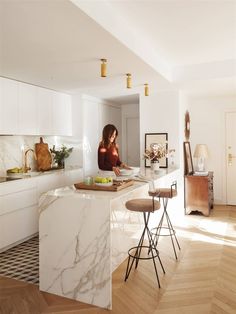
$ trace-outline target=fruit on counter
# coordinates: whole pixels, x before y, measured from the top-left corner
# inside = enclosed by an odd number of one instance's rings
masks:
[[[97,183],[109,183],[113,182],[113,181],[112,177],[100,177],[98,176],[94,178],[94,182]]]
[[[7,173],[22,173],[23,172],[23,168],[16,167],[14,168],[9,169],[8,168]]]

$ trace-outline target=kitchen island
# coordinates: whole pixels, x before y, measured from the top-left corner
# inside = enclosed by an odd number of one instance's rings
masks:
[[[127,257],[127,250],[136,244],[143,227],[143,216],[135,212],[129,212],[125,207],[126,201],[135,198],[148,197],[149,183],[154,181],[155,187],[170,185],[173,180],[177,180],[179,175],[178,169],[166,169],[157,174],[148,173],[150,182],[136,182],[132,185],[123,190],[115,192],[78,190],[71,186],[50,191],[41,197],[40,202],[39,234],[40,238],[40,290],[109,309],[112,309],[112,273]]]

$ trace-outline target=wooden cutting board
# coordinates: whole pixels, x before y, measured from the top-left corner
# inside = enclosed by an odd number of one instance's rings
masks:
[[[74,184],[75,188],[78,189],[90,190],[105,191],[119,191],[125,188],[134,184],[134,181],[131,179],[127,179],[129,180],[119,181],[113,181],[113,185],[111,186],[99,186],[95,184],[89,185],[87,185],[83,182],[78,183]]]
[[[52,165],[52,157],[48,147],[48,144],[43,142],[43,138],[41,136],[40,139],[40,143],[36,143],[35,146],[35,150],[37,166],[37,170],[39,171],[43,171],[50,170]]]

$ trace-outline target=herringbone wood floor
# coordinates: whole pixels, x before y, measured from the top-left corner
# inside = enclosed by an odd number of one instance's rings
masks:
[[[174,260],[170,239],[162,237],[159,248],[166,271],[165,277],[159,268],[159,272],[162,288],[158,289],[153,267],[151,261],[140,262],[137,270],[131,273],[127,283],[123,281],[126,263],[122,264],[113,274],[113,311],[107,311],[88,305],[40,292],[37,286],[6,278],[0,278],[0,314],[7,314],[67,314],[99,314],[103,313],[126,314],[223,314],[236,314],[236,207],[216,206],[209,217],[204,217],[200,215],[190,215],[186,216],[170,212],[170,216],[176,227],[178,238],[181,244],[181,251],[178,262]]]

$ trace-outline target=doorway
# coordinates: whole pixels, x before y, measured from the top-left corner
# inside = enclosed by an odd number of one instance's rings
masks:
[[[127,163],[129,166],[138,167],[140,166],[140,137],[139,118],[137,117],[127,117],[126,120],[126,159]]]
[[[226,199],[227,205],[236,205],[236,192],[235,188],[236,184],[236,112],[227,112],[226,115]]]

